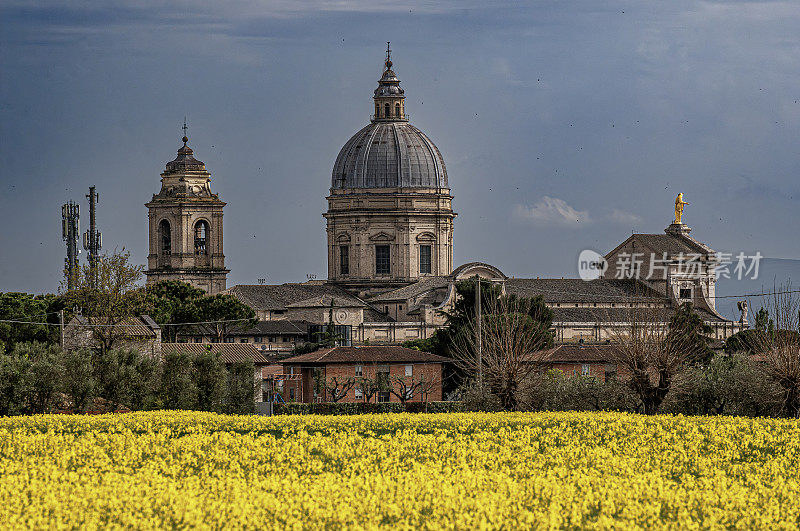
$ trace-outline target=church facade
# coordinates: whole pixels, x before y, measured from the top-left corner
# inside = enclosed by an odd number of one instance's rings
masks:
[[[162,175],[162,190],[147,204],[150,214],[150,246],[148,282],[171,278],[187,281],[212,293],[229,293],[254,309],[259,319],[301,321],[310,327],[334,324],[346,344],[388,344],[429,337],[446,322],[444,313],[455,303],[457,282],[478,276],[498,285],[504,293],[528,297],[541,295],[554,314],[553,330],[559,343],[605,343],[631,324],[637,313],[647,313],[655,322],[665,326],[678,304],[691,301],[717,340],[723,340],[747,326],[744,316],[738,323],[724,318],[715,310],[714,250],[689,236],[690,229],[677,218],[662,234],[634,234],[606,255],[607,262],[614,266],[628,255],[658,256],[664,262],[638,260],[633,271],[618,275],[613,267],[597,280],[512,278],[490,264],[475,262],[453,267],[453,240],[455,212],[444,157],[428,136],[410,124],[405,105],[405,97],[388,52],[383,73],[373,94],[373,113],[368,124],[347,141],[334,162],[326,212],[328,280],[274,285],[238,285],[225,289],[226,271],[222,246],[222,201],[210,191],[210,176],[201,162],[195,160],[186,143]],[[682,260],[697,254],[700,267],[687,272]]]

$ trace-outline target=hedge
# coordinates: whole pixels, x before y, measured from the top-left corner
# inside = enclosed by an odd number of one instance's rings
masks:
[[[441,401],[437,402],[410,402],[405,404],[392,402],[378,403],[368,403],[364,402],[348,403],[274,403],[274,414],[279,415],[305,415],[309,414],[330,415],[343,415],[377,413],[400,413],[404,412],[415,413],[443,413],[464,411],[463,402]]]

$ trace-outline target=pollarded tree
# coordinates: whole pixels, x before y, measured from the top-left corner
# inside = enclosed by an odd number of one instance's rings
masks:
[[[800,299],[793,292],[791,282],[783,286],[775,286],[773,293],[766,302],[770,325],[766,329],[758,328],[752,342],[756,357],[762,361],[764,370],[780,387],[782,410],[785,415],[792,418],[800,418]]]
[[[553,341],[549,318],[535,319],[540,301],[532,299],[509,297],[500,297],[488,300],[481,322],[481,349],[478,349],[477,319],[467,320],[453,339],[451,350],[455,353],[456,364],[472,378],[480,382],[481,378],[488,390],[499,398],[503,408],[507,410],[517,409],[523,384],[542,367],[545,354],[544,350],[551,345]]]
[[[354,386],[362,392],[363,400],[366,402],[370,402],[374,396],[376,396],[378,392],[382,390],[379,382],[376,378],[362,377],[358,377]]]
[[[623,368],[628,384],[641,401],[645,414],[655,414],[666,396],[680,377],[702,352],[695,335],[694,318],[686,310],[692,311],[690,306],[673,313],[670,323],[678,323],[682,326],[674,328],[664,324],[663,319],[666,308],[653,308],[630,303],[626,320],[629,324],[624,328],[616,328],[611,331],[612,339],[616,346],[612,351],[615,361]]]
[[[324,380],[324,388],[327,395],[330,396],[332,402],[338,402],[344,398],[347,394],[357,383],[356,379],[351,377],[341,378],[343,377],[332,377]]]

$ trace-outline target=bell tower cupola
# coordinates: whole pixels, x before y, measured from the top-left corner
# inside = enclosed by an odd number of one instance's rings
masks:
[[[387,47],[385,65],[384,71],[379,81],[379,85],[374,92],[374,114],[371,121],[408,121],[405,111],[404,102],[405,98],[403,89],[399,87],[400,81],[392,69],[391,52],[390,43],[387,41]]]
[[[211,294],[216,294],[226,289],[226,277],[229,270],[225,268],[223,249],[223,208],[226,204],[210,189],[211,175],[206,169],[205,164],[194,157],[192,149],[188,145],[187,128],[184,122],[183,146],[178,150],[177,157],[166,165],[165,171],[161,175],[161,189],[146,205],[149,215],[149,247],[147,277],[148,284],[164,280],[178,280],[189,283]]]

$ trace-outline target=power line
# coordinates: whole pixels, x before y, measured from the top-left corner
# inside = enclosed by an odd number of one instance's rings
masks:
[[[179,323],[171,323],[159,324],[160,327],[169,326],[182,326],[206,324],[216,324],[249,321],[253,319],[247,318],[242,319],[223,320],[209,321],[203,321]],[[130,328],[135,328],[145,326],[144,324],[129,325],[123,324],[104,324],[80,323],[72,326],[97,327],[121,328],[119,327]],[[10,320],[0,319],[0,322],[5,323],[28,324],[33,324],[49,326],[61,326],[57,323],[41,322],[30,321]]]

